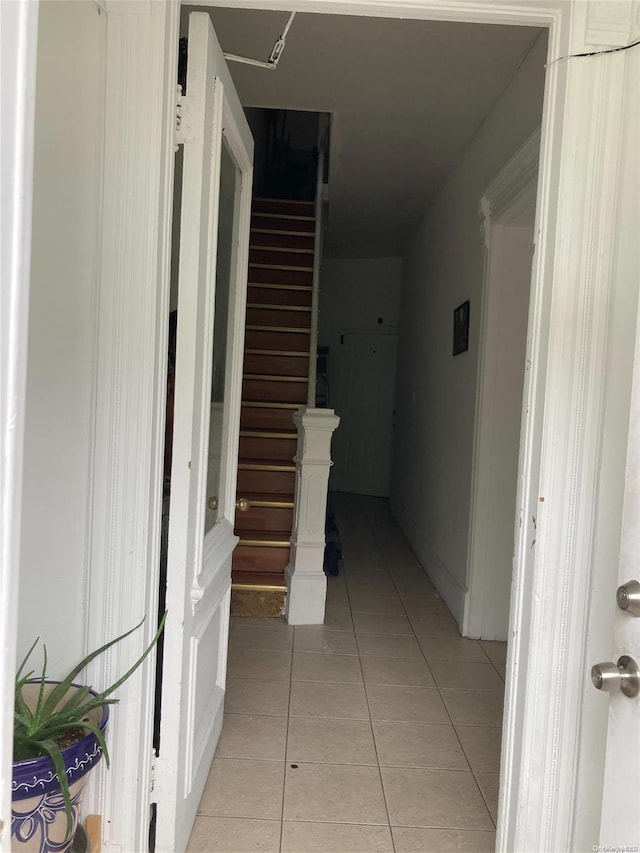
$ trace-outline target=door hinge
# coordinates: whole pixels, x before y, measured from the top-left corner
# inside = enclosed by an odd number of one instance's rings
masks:
[[[187,95],[182,94],[182,87],[178,84],[176,95],[175,122],[175,129],[176,135],[175,139],[176,147],[182,144],[195,142],[202,137],[202,118],[197,115],[197,110],[192,98]]]
[[[181,139],[182,123],[183,93],[182,95],[183,90],[182,85],[178,84],[176,87],[175,121],[176,144],[175,147],[176,152],[179,145],[183,143],[183,139]]]
[[[167,785],[167,779],[170,778],[170,769],[167,765],[167,761],[157,754],[154,747],[151,751],[149,794],[149,803],[157,803],[161,792]]]
[[[156,778],[157,768],[157,753],[155,748],[152,748],[151,753],[150,778],[150,793],[149,802],[152,803],[157,802]]]

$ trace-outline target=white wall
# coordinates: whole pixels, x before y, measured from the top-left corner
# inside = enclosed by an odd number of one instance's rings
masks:
[[[364,331],[377,332],[398,330],[401,300],[402,274],[402,258],[323,258],[320,283],[319,344],[330,346],[332,355],[339,345],[341,334],[345,331]]]
[[[461,618],[466,579],[472,448],[478,345],[478,322],[483,269],[483,257],[477,205],[487,185],[541,121],[547,38],[541,36],[479,130],[474,141],[425,214],[405,258],[396,416],[395,452],[391,495],[392,509],[429,574],[457,618]],[[452,320],[454,307],[470,299],[470,335],[468,352],[452,357]]]
[[[320,291],[319,344],[329,346],[329,404],[342,419],[332,441],[332,456],[334,463],[331,473],[331,489],[385,496],[389,494],[393,436],[393,411],[395,392],[395,371],[381,370],[377,362],[383,358],[388,367],[394,368],[402,285],[402,258],[365,258],[361,259],[325,259],[321,270]]]
[[[84,647],[86,556],[91,445],[99,218],[100,214],[106,16],[94,2],[42,2],[40,8],[37,68],[31,296],[27,378],[23,518],[18,625],[18,658],[38,635],[47,645],[52,677],[77,661]]]

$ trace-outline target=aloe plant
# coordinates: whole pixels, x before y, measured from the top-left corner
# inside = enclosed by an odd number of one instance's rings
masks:
[[[71,832],[73,821],[70,792],[62,752],[57,740],[66,733],[81,729],[94,734],[102,749],[107,767],[109,763],[108,749],[102,732],[96,724],[86,718],[91,711],[104,705],[118,703],[117,699],[107,698],[138,669],[158,640],[164,627],[166,616],[165,612],[155,636],[142,655],[124,675],[100,693],[94,693],[90,686],[74,686],[74,680],[88,664],[101,654],[127,637],[143,624],[144,619],[132,629],[87,655],[47,694],[47,651],[44,645],[42,672],[33,678],[33,670],[23,675],[26,664],[39,641],[39,637],[32,645],[17,671],[15,683],[14,731],[14,762],[46,755],[51,759],[59,780],[67,818],[67,836]],[[29,708],[24,700],[23,689],[28,684],[40,685],[34,709]]]

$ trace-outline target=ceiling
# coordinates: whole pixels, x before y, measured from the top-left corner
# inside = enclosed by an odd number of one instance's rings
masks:
[[[535,28],[299,13],[293,21],[278,68],[274,71],[231,62],[229,66],[242,103],[247,106],[319,111],[332,113],[329,225],[325,234],[325,252],[336,257],[378,257],[402,255],[430,200],[475,136],[483,120],[506,87],[541,32]],[[265,60],[288,19],[289,12],[199,7],[210,14],[223,51]]]

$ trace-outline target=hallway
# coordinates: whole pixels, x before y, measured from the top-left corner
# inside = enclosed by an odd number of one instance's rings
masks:
[[[343,554],[340,576],[328,578],[326,625],[293,628],[278,620],[234,619],[230,634],[225,723],[189,845],[189,851],[223,851],[229,853],[406,853],[410,851],[489,851],[494,850],[506,644],[461,639],[453,618],[434,590],[389,512],[386,500],[333,493],[331,500],[340,532]]]

